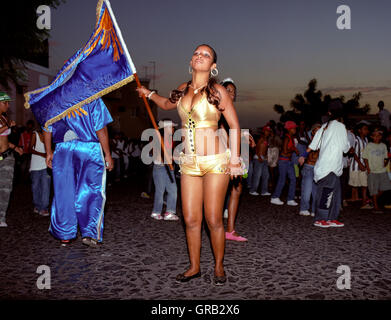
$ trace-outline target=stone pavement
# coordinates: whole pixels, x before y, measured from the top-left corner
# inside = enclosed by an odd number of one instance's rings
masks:
[[[188,260],[183,220],[176,222],[156,221],[150,218],[152,199],[141,199],[139,183],[122,182],[108,189],[105,219],[104,244],[99,250],[82,246],[80,238],[69,248],[64,248],[48,233],[49,219],[32,214],[30,186],[17,185],[13,193],[7,218],[8,228],[0,228],[0,299],[72,299],[76,300],[91,299],[207,299],[252,299],[391,299],[391,236],[390,232],[391,212],[380,215],[353,207],[344,209],[340,219],[347,224],[344,228],[321,229],[312,226],[312,218],[299,216],[297,208],[272,206],[269,202],[269,197],[254,197],[246,193],[242,196],[237,223],[238,232],[249,239],[248,243],[226,242],[225,264],[228,281],[224,287],[213,287],[213,257],[207,231],[203,231],[201,262],[202,277],[187,284],[177,284],[174,277],[187,268]],[[336,284],[339,275],[336,268],[341,265],[348,265],[351,270],[351,290],[338,290]],[[38,290],[36,283],[40,275],[36,272],[39,265],[48,265],[51,271],[51,290]],[[178,212],[181,217],[180,200],[178,200]]]

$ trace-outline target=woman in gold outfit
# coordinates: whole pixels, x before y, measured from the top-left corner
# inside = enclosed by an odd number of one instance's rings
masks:
[[[191,59],[189,70],[192,76],[192,80],[182,84],[170,94],[170,98],[165,98],[143,87],[137,89],[140,96],[144,95],[157,104],[163,110],[177,109],[182,122],[182,127],[184,134],[185,153],[181,152],[180,159],[182,210],[186,226],[186,234],[190,263],[189,269],[175,278],[179,282],[186,282],[201,276],[200,266],[201,230],[204,209],[205,217],[210,233],[215,262],[214,275],[213,280],[215,285],[223,285],[226,281],[226,276],[223,264],[225,245],[225,235],[222,214],[224,200],[229,180],[242,174],[240,159],[240,128],[236,112],[231,99],[225,88],[217,83],[215,77],[218,73],[217,66],[217,56],[213,48],[208,45],[201,45],[196,48]],[[230,128],[230,149],[226,149],[217,132],[218,123],[222,113]]]

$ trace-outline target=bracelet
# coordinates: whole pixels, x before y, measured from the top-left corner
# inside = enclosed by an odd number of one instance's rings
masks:
[[[147,98],[150,100],[152,95],[157,92],[153,91],[152,91],[148,94]]]

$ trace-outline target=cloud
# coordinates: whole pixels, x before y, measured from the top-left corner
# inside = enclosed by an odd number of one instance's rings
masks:
[[[275,95],[269,90],[265,89],[259,89],[257,90],[239,90],[237,98],[237,101],[240,102],[246,103],[247,102],[254,102],[269,101],[275,99]]]
[[[355,93],[360,92],[364,94],[370,94],[374,93],[378,94],[391,93],[391,87],[383,86],[361,86],[363,87],[358,86],[358,87],[349,86],[347,87],[331,87],[320,89],[322,90],[324,94],[331,94],[336,95],[347,94],[351,94]]]

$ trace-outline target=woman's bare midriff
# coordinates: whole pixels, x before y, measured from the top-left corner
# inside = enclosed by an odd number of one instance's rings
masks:
[[[8,136],[0,136],[0,153],[1,153],[5,152],[8,148]]]
[[[227,147],[224,144],[222,140],[218,135],[217,131],[219,127],[210,127],[206,128],[195,128],[195,153],[200,156],[211,155],[217,154],[225,152]],[[184,150],[184,152],[188,154],[190,150]],[[182,140],[187,139],[183,137]]]

